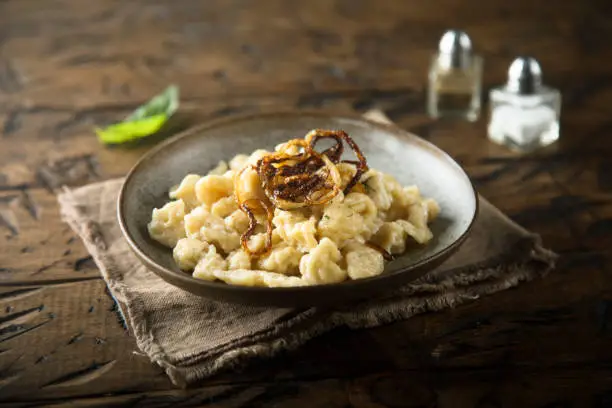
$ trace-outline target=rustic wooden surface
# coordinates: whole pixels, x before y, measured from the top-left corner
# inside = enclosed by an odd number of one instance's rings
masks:
[[[0,9],[0,401],[14,406],[101,406],[478,407],[612,407],[612,163],[612,3],[606,0],[563,0],[558,2],[434,0],[428,2],[359,0],[273,1],[3,0]],[[135,342],[123,328],[96,268],[80,241],[60,219],[54,193],[62,184],[75,185],[122,175],[154,141],[126,149],[100,147],[90,129],[120,118],[171,82],[182,89],[181,126],[227,115],[289,107],[341,111],[362,111],[375,106],[383,108],[400,125],[439,145],[463,164],[484,196],[526,227],[542,235],[544,242],[562,255],[558,270],[548,277],[458,308],[367,331],[336,330],[281,358],[254,364],[243,372],[222,375],[184,391],[174,388],[162,371],[134,352]],[[503,81],[507,65],[516,54],[532,54],[541,61],[547,81],[563,90],[562,139],[557,145],[533,155],[520,156],[488,143],[484,137],[486,117],[474,124],[429,120],[424,114],[424,86],[429,54],[443,31],[456,25],[469,31],[478,50],[486,55],[486,88]]]

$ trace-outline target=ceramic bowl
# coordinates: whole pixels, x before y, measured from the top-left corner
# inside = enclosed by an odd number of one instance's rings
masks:
[[[457,163],[443,151],[426,141],[395,126],[376,123],[364,119],[315,113],[292,112],[243,116],[207,123],[191,129],[166,141],[149,151],[129,172],[118,199],[118,217],[121,228],[131,248],[146,267],[169,283],[200,296],[221,301],[263,306],[296,307],[329,305],[376,296],[410,282],[439,265],[460,247],[466,238],[475,219],[478,208],[477,195],[467,175]],[[168,189],[180,182],[187,173],[205,174],[223,159],[229,159],[240,153],[248,154],[258,148],[272,150],[277,144],[292,138],[301,138],[312,128],[343,129],[356,141],[367,158],[369,166],[391,174],[403,185],[416,184],[424,196],[436,199],[441,207],[441,214],[431,225],[435,238],[424,247],[411,250],[386,265],[384,273],[375,277],[336,284],[288,288],[243,287],[196,279],[176,266],[171,250],[150,239],[147,230],[153,208],[159,208],[168,201]]]

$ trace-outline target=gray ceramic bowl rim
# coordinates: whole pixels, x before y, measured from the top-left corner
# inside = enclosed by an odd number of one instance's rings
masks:
[[[406,272],[423,268],[439,259],[445,259],[460,248],[469,235],[474,225],[479,209],[478,194],[473,184],[461,166],[445,152],[436,146],[413,134],[404,130],[393,124],[387,124],[375,121],[359,116],[347,114],[338,114],[301,110],[289,110],[272,112],[239,115],[208,121],[190,128],[162,142],[145,153],[129,171],[122,185],[117,202],[117,215],[120,228],[131,249],[146,267],[163,279],[167,276],[181,280],[186,283],[211,288],[247,293],[258,293],[262,295],[274,292],[298,293],[311,291],[315,288],[319,290],[332,290],[340,285],[352,287],[367,285],[372,282],[385,279]],[[187,273],[178,273],[159,264],[150,258],[138,245],[129,232],[122,207],[128,182],[139,169],[142,164],[168,145],[177,143],[186,138],[195,137],[203,131],[236,122],[253,120],[259,118],[285,116],[297,116],[295,115],[316,116],[332,120],[337,119],[361,122],[389,132],[401,137],[410,139],[422,147],[440,156],[466,176],[474,196],[475,207],[471,219],[465,231],[453,242],[445,248],[402,269],[372,277],[356,280],[350,280],[338,283],[309,286],[270,288],[232,285],[221,282],[203,280],[194,278]]]

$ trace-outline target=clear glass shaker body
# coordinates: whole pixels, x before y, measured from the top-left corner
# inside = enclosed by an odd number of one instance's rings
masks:
[[[429,75],[427,106],[428,114],[434,118],[445,117],[451,117],[465,119],[469,121],[476,121],[480,115],[481,105],[481,89],[483,58],[477,55],[472,55],[466,65],[462,67],[453,67],[443,63],[440,54],[435,54],[432,60]]]
[[[490,118],[488,128],[488,137],[492,141],[518,151],[531,151],[544,146],[550,145],[559,139],[559,123],[561,103],[561,95],[559,91],[545,86],[539,87],[536,92],[527,95],[519,94],[509,91],[505,86],[490,90]]]

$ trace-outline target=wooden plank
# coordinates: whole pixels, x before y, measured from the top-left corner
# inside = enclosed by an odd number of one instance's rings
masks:
[[[44,189],[25,190],[29,198],[24,198],[25,192],[0,192],[0,209],[3,209],[4,219],[13,218],[18,228],[14,230],[5,226],[1,229],[0,242],[0,287],[45,283],[86,280],[99,278],[99,273],[87,251],[67,224],[60,219],[56,196]],[[33,216],[28,206],[36,208],[37,217]],[[7,198],[16,197],[7,204]]]
[[[102,281],[94,280],[53,285],[43,284],[6,290],[0,295],[2,311],[0,318],[0,368],[2,366],[0,395],[4,398],[50,397],[83,392],[101,393],[161,384],[168,388],[170,384],[159,368],[153,366],[149,360],[133,353],[136,349],[135,341],[124,328],[117,310]]]
[[[11,401],[10,407],[112,407],[126,406],[139,407],[162,406],[208,406],[239,407],[247,406],[312,407],[315,400],[318,406],[368,408],[437,406],[456,408],[486,406],[527,406],[531,407],[562,406],[607,406],[610,397],[609,388],[612,380],[605,374],[588,379],[582,370],[562,369],[551,371],[538,370],[522,372],[506,367],[499,370],[486,369],[472,372],[460,371],[445,372],[429,370],[387,372],[353,378],[272,382],[256,382],[250,386],[234,385],[219,385],[187,390],[170,390],[109,395],[85,395],[67,402],[60,399],[47,399],[36,403]]]
[[[529,0],[483,2],[476,9],[459,0],[440,0],[436,3],[316,0],[297,4],[276,0],[254,2],[109,0],[90,2],[71,0],[7,0],[0,2],[0,401],[19,406],[130,406],[172,405],[377,407],[390,406],[609,406],[611,355],[609,347],[612,288],[608,275],[612,260],[612,176],[609,107],[612,96],[609,2],[562,1],[550,8]],[[185,391],[174,389],[162,371],[134,352],[136,344],[119,322],[116,309],[84,247],[60,218],[54,192],[63,184],[73,186],[123,175],[153,144],[177,130],[210,118],[288,108],[347,112],[375,107],[382,107],[395,122],[445,149],[465,167],[481,193],[522,225],[541,235],[546,243],[562,254],[558,271],[543,279],[455,309],[365,331],[335,330],[280,358],[259,362],[240,373],[225,373]],[[485,141],[486,115],[473,124],[431,120],[424,115],[425,79],[430,56],[441,33],[457,21],[470,33],[478,51],[486,53],[485,89],[503,82],[509,61],[518,54],[536,55],[544,67],[545,80],[563,91],[562,139],[557,145],[533,155],[517,155]],[[129,148],[102,148],[90,129],[118,120],[171,82],[182,89],[182,108],[171,128],[161,136]]]
[[[193,2],[160,2],[154,5],[143,0],[128,2],[104,1],[87,8],[72,0],[56,1],[51,11],[37,6],[34,0],[2,2],[3,49],[13,58],[4,60],[6,102],[10,107],[26,106],[32,101],[51,107],[71,106],[90,107],[108,104],[136,103],[174,81],[181,86],[186,96],[215,99],[227,95],[259,95],[265,93],[291,93],[316,90],[343,90],[368,87],[393,90],[399,85],[422,89],[430,55],[443,31],[448,28],[450,15],[472,34],[478,50],[487,53],[486,83],[500,83],[511,58],[522,53],[538,55],[554,80],[576,78],[577,73],[608,75],[607,69],[599,61],[611,52],[604,40],[611,33],[609,25],[599,17],[597,5],[572,0],[546,11],[546,17],[527,1],[514,2],[512,7],[480,6],[477,13],[457,0],[440,1],[434,8],[393,1],[383,6],[369,0],[356,7],[320,1],[309,2],[307,7],[289,7],[282,0],[265,1],[234,8],[221,1]],[[596,28],[599,35],[585,35]],[[558,61],[564,61],[564,65],[556,69]],[[550,24],[540,24],[544,17]],[[594,22],[586,27],[584,20]]]

